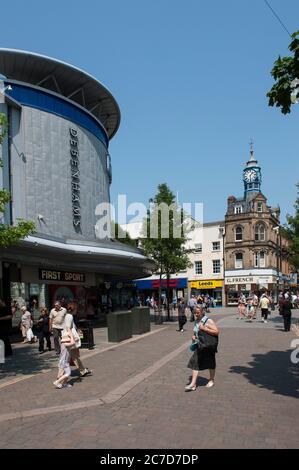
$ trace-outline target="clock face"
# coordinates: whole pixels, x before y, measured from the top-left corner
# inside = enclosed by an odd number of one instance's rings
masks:
[[[256,180],[257,176],[257,172],[254,170],[247,170],[244,175],[244,178],[246,182],[252,182]]]

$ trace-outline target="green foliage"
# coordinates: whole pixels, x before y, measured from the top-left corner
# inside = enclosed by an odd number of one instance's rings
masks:
[[[35,231],[35,226],[33,222],[20,219],[19,218],[16,226],[12,226],[4,224],[0,224],[0,247],[5,248],[9,246],[17,243],[23,238],[27,236]],[[8,126],[6,116],[2,113],[0,113],[0,145],[2,145],[4,139],[7,133]],[[5,210],[5,206],[11,199],[10,193],[6,190],[2,189],[0,191],[0,214],[3,214]],[[4,164],[0,158],[0,168]]]
[[[289,259],[290,264],[294,267],[295,270],[299,271],[299,183],[297,183],[298,195],[294,206],[295,210],[294,216],[288,215],[287,218],[287,224],[284,226],[283,233],[289,241],[288,251]]]
[[[299,78],[299,31],[292,34],[292,41],[289,46],[289,50],[293,53],[293,57],[278,57],[274,64],[271,74],[276,82],[267,94],[269,106],[275,106],[281,108],[281,112],[284,114],[290,113],[292,103],[291,98],[292,89],[291,87],[291,83],[294,79]]]
[[[16,226],[12,226],[4,224],[0,224],[0,247],[5,248],[9,246],[17,243],[23,238],[27,236],[35,231],[35,226],[33,222],[20,219],[18,219],[18,223]]]
[[[183,213],[176,203],[174,194],[168,187],[166,183],[158,185],[158,192],[152,201],[150,201],[152,205],[151,210],[148,211],[148,215],[143,224],[143,237],[141,241],[144,252],[156,262],[157,266],[157,271],[168,276],[185,269],[191,265],[188,256],[189,250],[184,247],[187,240],[187,235],[190,230],[186,225],[188,223]],[[158,208],[162,204],[172,209],[168,211],[166,210],[163,220],[163,212]],[[169,226],[169,236],[165,238],[165,227],[163,228],[165,221],[165,217],[167,217],[167,229]],[[156,238],[151,237],[151,231],[156,223]]]
[[[121,228],[119,224],[116,222],[112,221],[111,224],[111,229],[112,233],[115,233],[115,239],[121,243],[123,243],[132,246],[136,248],[136,241],[130,237],[129,233]]]
[[[2,145],[4,139],[7,133],[8,126],[7,121],[7,119],[5,115],[6,114],[0,113],[0,145]]]

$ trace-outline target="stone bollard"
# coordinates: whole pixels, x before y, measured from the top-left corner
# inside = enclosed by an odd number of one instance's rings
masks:
[[[134,307],[132,310],[132,333],[135,334],[142,334],[150,331],[150,308],[148,307]]]
[[[131,311],[124,311],[122,312],[115,312],[107,314],[108,338],[108,342],[120,342],[124,340],[128,339],[132,337],[132,315]]]

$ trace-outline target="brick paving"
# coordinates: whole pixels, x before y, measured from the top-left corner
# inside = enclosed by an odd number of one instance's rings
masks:
[[[299,396],[299,365],[292,364],[290,360],[292,333],[283,333],[281,319],[275,312],[267,325],[236,320],[233,310],[226,310],[212,312],[221,329],[220,345],[217,357],[216,386],[210,389],[203,387],[207,382],[208,372],[203,372],[196,392],[183,392],[191,372],[186,367],[190,354],[187,349],[192,327],[189,322],[185,333],[176,332],[177,324],[154,325],[155,333],[96,354],[88,359],[88,366],[94,369],[94,376],[75,381],[71,389],[55,390],[51,383],[55,377],[55,370],[45,373],[36,373],[26,380],[0,388],[0,448],[7,448],[124,448],[170,448],[299,448],[298,400]],[[45,414],[1,421],[1,417],[9,413],[34,413],[39,409],[44,410]],[[119,390],[124,390],[112,403],[105,403],[100,399]],[[59,405],[61,410],[51,413],[46,410]],[[108,345],[103,341],[96,347],[104,349]],[[295,311],[294,317],[298,320],[299,314]]]

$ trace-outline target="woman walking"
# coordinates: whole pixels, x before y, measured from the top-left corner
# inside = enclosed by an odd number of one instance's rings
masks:
[[[239,317],[236,317],[241,320],[242,319],[246,317],[246,299],[244,294],[241,294],[238,301],[238,311]]]
[[[199,371],[209,369],[210,377],[209,381],[206,387],[213,387],[215,382],[216,362],[215,355],[218,349],[204,349],[196,348],[187,366],[188,368],[192,369],[192,379],[190,384],[185,387],[185,391],[195,391],[197,387],[197,382]],[[218,337],[219,331],[214,321],[205,316],[203,310],[197,306],[195,309],[195,317],[194,334],[192,337],[192,341],[194,342],[198,341],[199,336],[203,331],[212,336]]]
[[[35,342],[38,340],[37,339],[32,332],[33,321],[32,320],[31,313],[27,310],[26,306],[22,306],[21,309],[21,314],[22,312],[21,319],[21,328],[23,339],[23,343],[30,342]]]
[[[69,357],[69,361],[70,365],[75,365],[79,371],[81,377],[84,377],[88,375],[92,375],[92,370],[84,366],[80,358],[80,353],[79,349],[81,345],[80,337],[75,324],[74,319],[72,312],[73,310],[71,306],[68,306],[68,311],[65,317],[64,322],[64,327],[63,334],[66,335],[71,332],[75,342],[72,346],[68,348]]]

